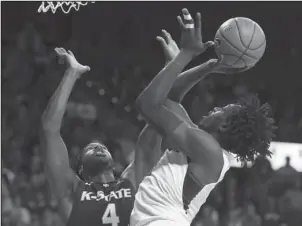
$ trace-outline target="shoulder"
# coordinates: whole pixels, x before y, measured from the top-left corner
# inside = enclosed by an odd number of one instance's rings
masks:
[[[124,177],[120,177],[116,182],[115,186],[117,187],[128,188],[135,189],[135,185],[132,179],[130,178]]]
[[[136,186],[135,169],[135,163],[133,160],[123,172],[119,179],[118,179],[117,183],[120,184],[131,184],[131,185],[135,190]]]
[[[194,162],[207,165],[208,163],[212,166],[213,161],[217,164],[218,162],[222,163],[223,158],[222,157],[222,149],[218,141],[210,134],[205,131],[200,129],[197,127],[189,127],[186,125],[184,125],[183,128],[179,128],[179,134],[183,134],[181,136],[185,138],[184,148],[187,148],[190,155],[192,156],[188,156],[191,158],[192,162]]]
[[[203,153],[208,151],[211,152],[206,154],[221,154],[221,148],[217,140],[210,134],[203,130],[199,128],[195,125],[193,126],[185,122],[181,124],[173,131],[173,136],[169,137],[169,141],[179,145],[176,146],[179,148],[189,149],[187,148],[192,149],[192,151],[196,150],[197,152],[202,154]]]

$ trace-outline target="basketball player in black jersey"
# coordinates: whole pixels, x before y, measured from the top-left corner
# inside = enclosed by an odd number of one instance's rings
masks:
[[[56,48],[55,50],[58,56],[64,59],[67,63],[67,69],[62,80],[50,101],[42,117],[42,123],[40,135],[40,140],[44,156],[45,169],[50,186],[56,197],[59,203],[59,209],[63,220],[69,226],[99,226],[103,225],[116,226],[127,226],[133,205],[134,194],[137,186],[142,179],[146,171],[144,165],[145,159],[152,160],[155,155],[143,156],[144,151],[143,144],[141,144],[141,152],[136,152],[135,159],[126,169],[119,180],[115,179],[113,171],[113,160],[111,154],[103,144],[99,143],[89,143],[83,150],[79,157],[79,166],[76,173],[71,169],[69,163],[68,152],[60,134],[61,125],[69,96],[76,81],[81,75],[90,70],[89,66],[84,66],[79,63],[71,51],[66,52],[64,48]],[[148,130],[141,135],[145,134],[149,134]],[[151,137],[148,142],[153,142]]]

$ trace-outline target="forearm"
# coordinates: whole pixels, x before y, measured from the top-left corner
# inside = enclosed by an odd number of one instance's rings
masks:
[[[201,65],[197,66],[186,71],[177,76],[177,78],[172,87],[168,96],[169,99],[178,103],[181,103],[184,97],[194,86],[208,75],[211,73],[212,69],[211,65],[209,65],[207,61]]]
[[[67,69],[63,77],[63,78],[55,92],[51,98],[43,114],[42,119],[42,125],[44,129],[55,131],[60,131],[62,121],[66,108],[68,99],[70,95],[75,83],[79,76],[80,75],[78,71],[71,69]]]
[[[143,129],[140,134],[138,140],[136,144],[136,149],[139,151],[136,151],[135,156],[143,156],[142,161],[146,164],[151,164],[153,169],[154,164],[156,164],[160,158],[162,154],[161,146],[162,138],[160,134],[152,127],[148,124],[143,128]]]
[[[149,175],[153,168],[157,163],[160,159],[162,155],[161,144],[162,139],[161,137],[156,130],[152,128],[147,124],[143,130],[141,132],[139,136],[136,144],[135,159],[135,176],[137,188],[139,184],[140,184],[144,177]]]
[[[181,50],[180,52],[176,57],[176,58],[166,65],[156,76],[140,95],[137,100],[137,104],[142,111],[143,111],[142,107],[145,105],[153,106],[158,105],[162,105],[167,97],[173,84],[177,78],[177,75],[181,73],[185,66],[191,61],[192,57]]]

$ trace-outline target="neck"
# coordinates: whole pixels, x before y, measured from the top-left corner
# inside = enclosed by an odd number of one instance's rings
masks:
[[[89,178],[88,181],[91,182],[95,182],[108,183],[114,181],[115,179],[114,175],[112,170],[107,170],[109,171],[105,171],[98,175],[93,177],[87,177]]]
[[[219,136],[218,131],[217,133],[217,129],[213,129],[215,128],[205,123],[201,122],[199,125],[199,127],[202,131],[203,130],[211,135],[217,140],[218,140]]]

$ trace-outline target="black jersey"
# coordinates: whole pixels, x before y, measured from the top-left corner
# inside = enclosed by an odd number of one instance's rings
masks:
[[[131,181],[124,179],[123,179],[105,184],[99,183],[89,183],[81,181],[75,193],[72,210],[67,226],[128,226],[135,196],[135,191]]]

